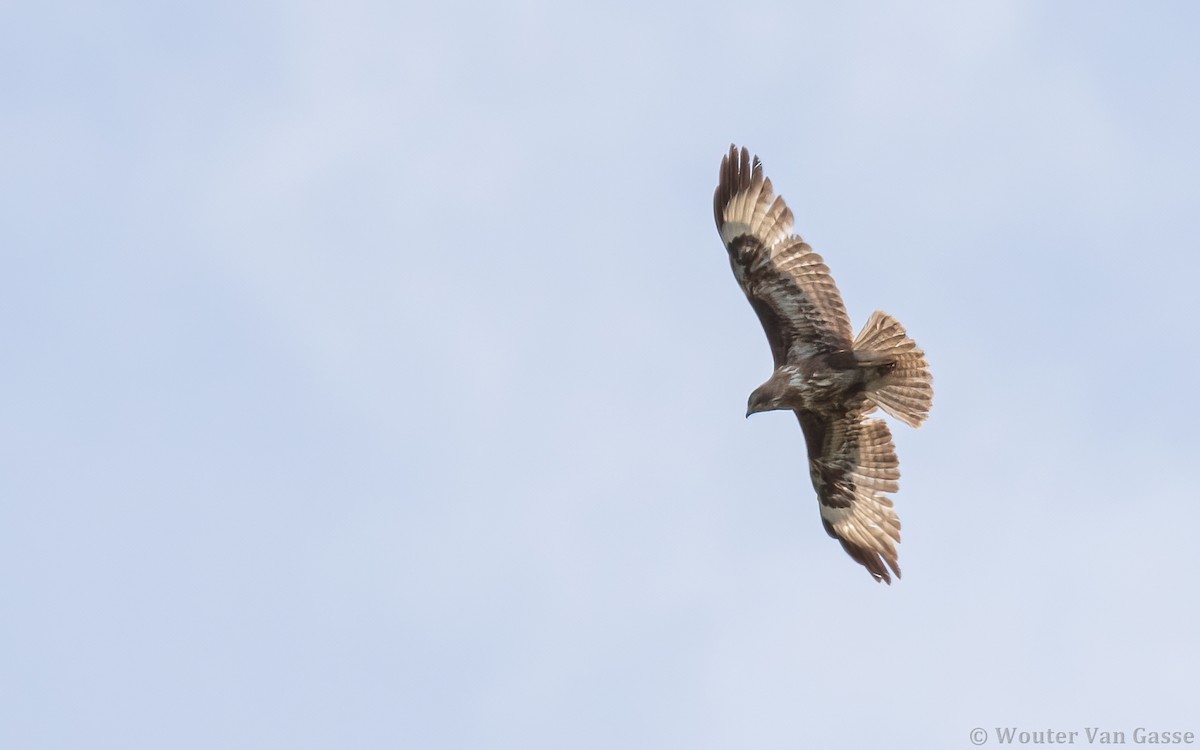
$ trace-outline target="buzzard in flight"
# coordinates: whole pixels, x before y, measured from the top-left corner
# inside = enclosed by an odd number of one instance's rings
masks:
[[[774,374],[749,396],[747,414],[771,410],[794,410],[807,442],[810,475],[818,497],[823,528],[878,581],[891,583],[890,571],[900,578],[896,547],[900,539],[900,523],[887,494],[898,491],[899,466],[890,432],[884,420],[866,418],[876,407],[915,428],[925,420],[932,404],[932,380],[924,354],[895,318],[876,310],[855,338],[841,296],[822,258],[793,231],[793,215],[781,197],[776,197],[757,156],[751,161],[748,149],[732,146],[722,162],[714,200],[715,220],[736,278],[763,326],[774,358]]]

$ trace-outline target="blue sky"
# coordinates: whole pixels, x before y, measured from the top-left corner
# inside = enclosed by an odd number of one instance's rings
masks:
[[[1196,9],[1182,4],[1003,3],[479,4],[26,4],[0,9],[0,316],[0,444],[6,458],[0,477],[0,746],[18,748],[469,748],[968,747],[972,727],[1200,730],[1195,705],[1199,499],[1195,487],[1196,247],[1200,229],[1200,63]],[[710,215],[719,159],[732,140],[760,154],[802,233],[829,263],[856,327],[877,307],[897,316],[929,354],[937,389],[931,420],[919,431],[892,424],[901,463],[902,582],[879,587],[822,532],[795,419],[780,413],[743,419],[746,395],[769,374],[770,350],[729,269]]]

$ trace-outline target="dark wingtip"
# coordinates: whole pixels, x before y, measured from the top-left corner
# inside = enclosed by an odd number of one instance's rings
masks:
[[[865,549],[837,535],[829,523],[822,518],[823,524],[828,535],[838,540],[846,553],[856,562],[865,567],[874,580],[891,585],[892,581],[891,574],[894,574],[897,580],[901,580],[901,571],[897,560],[893,558],[884,558],[878,553],[872,550]]]
[[[722,157],[719,173],[718,185],[714,194],[714,217],[719,232],[724,227],[724,210],[729,201],[741,188],[741,182],[745,180],[743,165],[746,149],[742,148],[742,155],[740,161],[737,144],[731,143],[727,154]]]
[[[723,156],[720,168],[718,185],[714,194],[714,217],[719,231],[724,226],[724,210],[730,199],[737,193],[750,187],[756,177],[761,179],[762,165],[756,154],[751,161],[750,151],[744,146],[740,148],[731,142],[728,154]]]

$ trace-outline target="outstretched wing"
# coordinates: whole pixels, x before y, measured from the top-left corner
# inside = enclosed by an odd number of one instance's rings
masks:
[[[818,497],[822,522],[827,533],[839,541],[848,554],[867,569],[876,580],[891,583],[888,567],[900,579],[896,545],[900,540],[900,522],[894,510],[892,500],[884,494],[898,491],[899,467],[890,432],[885,422],[877,419],[864,419],[867,405],[860,401],[853,410],[836,417],[801,411],[796,411],[808,444],[810,474]]]
[[[787,362],[829,352],[850,350],[852,339],[850,322],[838,289],[821,257],[797,235],[792,234],[793,216],[781,196],[777,198],[757,156],[751,161],[748,149],[732,147],[722,161],[719,180],[714,197],[714,211],[717,227],[728,252],[734,274],[760,320],[768,338],[776,367]]]

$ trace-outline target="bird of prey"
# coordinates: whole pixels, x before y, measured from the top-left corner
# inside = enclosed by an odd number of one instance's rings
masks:
[[[749,396],[747,415],[768,410],[792,410],[798,418],[807,444],[810,476],[817,494],[823,527],[876,580],[891,584],[891,573],[900,578],[896,545],[900,540],[900,523],[887,494],[898,491],[899,466],[889,429],[883,420],[867,418],[876,407],[915,428],[925,420],[932,404],[932,379],[925,356],[897,320],[876,310],[855,338],[844,303],[824,261],[793,229],[793,215],[781,197],[776,197],[757,156],[751,161],[748,149],[732,146],[722,161],[713,203],[716,224],[738,282],[762,324],[773,355],[775,372]]]

